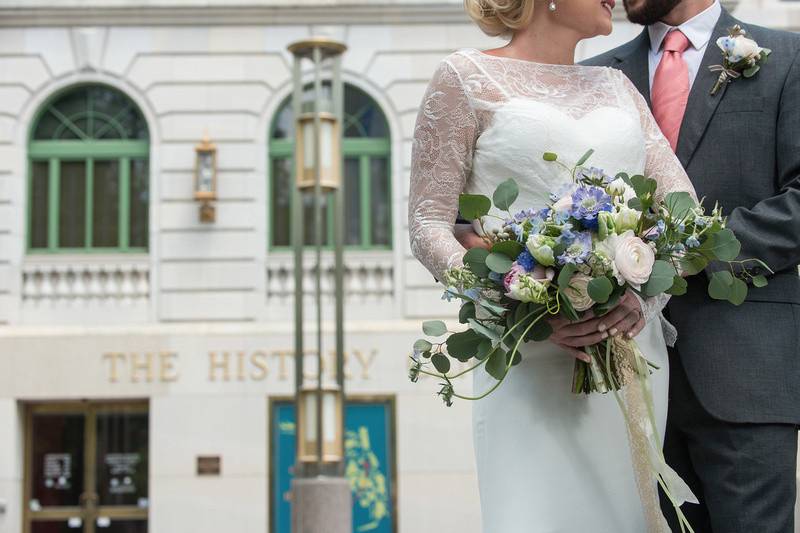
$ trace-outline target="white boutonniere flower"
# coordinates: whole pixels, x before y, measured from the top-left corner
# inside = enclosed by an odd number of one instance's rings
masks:
[[[749,78],[754,76],[760,69],[765,60],[771,53],[770,49],[760,47],[757,42],[747,37],[744,29],[737,25],[729,30],[729,35],[719,38],[716,42],[723,54],[723,64],[709,67],[712,72],[719,72],[719,76],[710,94],[715,95],[723,85],[741,77]]]

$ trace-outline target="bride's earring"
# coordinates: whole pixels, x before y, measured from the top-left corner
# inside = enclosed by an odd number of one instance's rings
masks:
[[[551,0],[549,4],[549,11],[551,12],[555,12],[557,8],[555,1],[556,0]]]

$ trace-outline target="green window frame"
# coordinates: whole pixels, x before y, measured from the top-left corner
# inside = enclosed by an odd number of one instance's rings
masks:
[[[342,142],[343,162],[343,182],[345,186],[345,246],[351,250],[392,250],[391,144],[386,117],[376,102],[363,91],[351,85],[345,84],[345,98],[344,137]],[[293,185],[294,175],[294,138],[291,99],[286,98],[273,119],[269,145],[268,178],[269,217],[268,228],[269,248],[275,250],[290,249],[291,208],[296,190]],[[325,206],[325,246],[330,247],[333,240],[333,195],[329,194]],[[313,229],[310,224],[306,226],[306,244],[313,244]],[[351,196],[350,189],[356,185],[356,193]]]
[[[28,187],[27,252],[33,254],[82,253],[146,253],[148,249],[149,173],[149,137],[146,123],[138,107],[123,93],[106,85],[92,84],[70,87],[51,98],[37,115],[31,133],[28,149]]]

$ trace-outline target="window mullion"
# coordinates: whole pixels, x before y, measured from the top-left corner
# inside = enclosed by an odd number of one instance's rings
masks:
[[[118,243],[121,251],[127,251],[129,242],[129,207],[130,185],[130,158],[124,157],[119,160],[119,229]]]
[[[94,158],[87,158],[85,165],[85,183],[86,187],[85,194],[85,246],[88,251],[93,248],[92,238],[93,234],[93,198],[94,164]]]
[[[363,247],[370,247],[371,243],[370,198],[371,200],[370,158],[367,154],[360,157],[359,180],[360,186],[359,197],[360,203],[361,243]]]
[[[59,209],[60,160],[56,158],[49,158],[49,165],[48,200],[48,249],[51,251],[56,251],[58,247]]]

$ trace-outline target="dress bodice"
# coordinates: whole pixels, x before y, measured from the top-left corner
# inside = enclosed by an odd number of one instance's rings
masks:
[[[490,196],[499,183],[513,177],[520,186],[520,195],[515,205],[518,209],[543,207],[551,193],[558,191],[572,179],[562,166],[542,159],[545,152],[555,152],[566,166],[572,167],[588,149],[596,150],[588,165],[598,167],[613,175],[618,172],[645,173],[659,182],[658,196],[675,189],[694,192],[686,174],[654,120],[643,97],[623,74],[612,68],[574,65],[553,65],[491,55],[475,49],[462,49],[450,55],[441,62],[427,91],[415,126],[409,204],[409,228],[413,253],[439,279],[446,268],[460,264],[464,250],[453,237],[452,228],[456,218],[459,194],[466,192]]]

